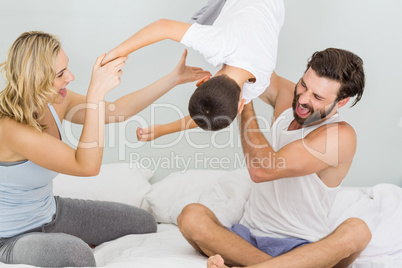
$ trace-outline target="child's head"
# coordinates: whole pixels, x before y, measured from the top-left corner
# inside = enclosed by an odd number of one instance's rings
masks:
[[[229,126],[236,117],[238,113],[238,106],[240,98],[241,90],[240,86],[232,79],[224,74],[213,77],[200,85],[195,91],[190,99],[189,106],[189,113],[194,122],[201,128],[205,130],[217,131],[226,127]]]

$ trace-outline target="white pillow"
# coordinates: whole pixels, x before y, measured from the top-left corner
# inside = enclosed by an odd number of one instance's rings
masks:
[[[188,170],[184,173],[180,172],[173,172],[160,181],[152,185],[152,189],[144,197],[145,203],[147,203],[149,207],[149,211],[153,214],[157,222],[164,223],[172,223],[170,215],[170,209],[174,203],[181,199],[198,191],[206,191],[211,190],[218,181],[218,178],[229,171],[215,170]]]
[[[238,223],[244,214],[244,209],[246,202],[248,199],[251,191],[252,181],[247,170],[248,169],[237,169],[222,175],[217,181],[213,187],[214,188],[207,191],[199,191],[183,198],[175,202],[172,206],[170,212],[171,222],[177,225],[177,218],[185,206],[192,203],[199,203],[204,205],[210,209],[224,226],[231,227],[234,223]]]
[[[243,213],[244,205],[249,196],[252,182],[246,169],[232,171],[212,170],[190,170],[184,173],[174,172],[161,181],[152,185],[152,190],[145,195],[144,199],[149,205],[149,210],[154,216],[158,222],[165,223],[172,223],[177,224],[177,217],[186,205],[192,203],[201,203],[207,206],[214,212],[224,225],[228,225],[239,220]]]
[[[113,163],[102,165],[100,172],[97,176],[89,177],[79,177],[62,174],[59,174],[54,180],[54,194],[63,197],[91,200],[108,201],[123,203],[147,209],[147,205],[143,200],[144,195],[151,189],[151,185],[148,180],[152,177],[152,173],[149,169],[142,168],[136,165],[131,165],[128,163]]]

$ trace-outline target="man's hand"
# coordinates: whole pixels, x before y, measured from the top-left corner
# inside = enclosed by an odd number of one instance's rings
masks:
[[[153,125],[143,129],[139,127],[138,127],[136,132],[138,141],[151,141],[160,137],[164,135],[162,131],[162,125]]]
[[[202,79],[206,77],[210,77],[213,75],[208,71],[206,71],[201,68],[188,66],[186,65],[187,49],[185,49],[179,62],[175,68],[172,70],[173,74],[177,76],[177,84],[181,84],[185,83],[192,82]]]

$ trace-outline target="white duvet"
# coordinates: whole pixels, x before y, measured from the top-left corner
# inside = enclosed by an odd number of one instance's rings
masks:
[[[346,219],[352,217],[356,217],[365,221],[368,225],[372,234],[372,238],[369,244],[359,256],[359,260],[373,261],[376,260],[391,261],[393,260],[399,265],[391,267],[402,267],[402,189],[397,186],[389,184],[381,184],[367,188],[345,188],[339,193],[332,209],[331,215],[329,215],[329,220],[332,224],[333,229]],[[392,266],[382,266],[386,268]]]
[[[129,235],[113,241],[102,244],[94,249],[95,258],[99,267],[139,267],[143,268],[172,267],[206,267],[207,258],[196,252],[183,237],[175,224],[177,216],[186,204],[194,202],[199,202],[211,208],[224,225],[229,226],[240,219],[244,205],[250,191],[251,181],[246,170],[225,171],[211,170],[191,170],[184,173],[173,173],[158,183],[151,185],[148,181],[152,174],[146,170],[124,164],[111,164],[103,166],[100,175],[94,178],[78,178],[62,175],[55,180],[54,188],[57,195],[68,197],[98,200],[107,200],[130,204],[151,211],[159,223],[157,233],[140,235]],[[371,242],[358,259],[352,264],[351,268],[402,268],[402,189],[394,185],[381,184],[370,188],[345,188],[340,191],[329,218],[333,229],[346,219],[350,217],[359,217],[366,221],[373,234]],[[28,265],[8,265],[0,263],[3,267],[33,267]]]
[[[157,233],[142,235],[129,235],[110,242],[105,243],[94,249],[95,258],[99,267],[143,268],[154,268],[158,267],[169,268],[205,268],[207,258],[196,252],[187,242],[182,236],[176,225],[172,224],[159,224]],[[402,262],[386,256],[376,258],[369,260],[357,260],[350,268],[398,268],[402,267]],[[6,267],[13,268],[13,267],[28,268],[34,267],[27,265],[8,265],[2,264]]]
[[[172,224],[159,224],[157,233],[153,234],[139,235],[132,235],[126,236],[111,242],[105,243],[95,248],[94,252],[98,267],[120,267],[145,268],[164,267],[187,268],[191,267],[198,268],[206,268],[206,258],[194,250],[182,236],[177,226]]]
[[[158,224],[158,233],[143,235],[130,235],[108,243],[105,243],[95,249],[95,257],[99,266],[104,267],[111,267],[154,268],[158,267],[171,268],[206,268],[206,264],[207,258],[194,250],[182,236],[177,226],[173,224]],[[358,258],[350,268],[402,268],[402,259],[395,258],[391,256],[379,256],[372,258]]]

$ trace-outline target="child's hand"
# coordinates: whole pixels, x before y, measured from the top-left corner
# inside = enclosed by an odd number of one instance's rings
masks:
[[[114,49],[113,49],[109,51],[103,59],[101,63],[101,66],[103,66],[113,60],[119,57],[127,56],[126,57],[128,56],[126,55],[119,55],[119,53]]]
[[[151,126],[143,129],[139,127],[138,127],[136,132],[138,141],[151,141],[163,135],[163,134],[161,130],[162,126],[160,125],[153,125]]]
[[[210,77],[212,76],[210,72],[197,67],[186,66],[185,62],[186,60],[187,54],[187,50],[186,48],[178,64],[173,71],[173,72],[177,77],[177,84],[181,84],[196,81],[202,79],[206,77]]]

